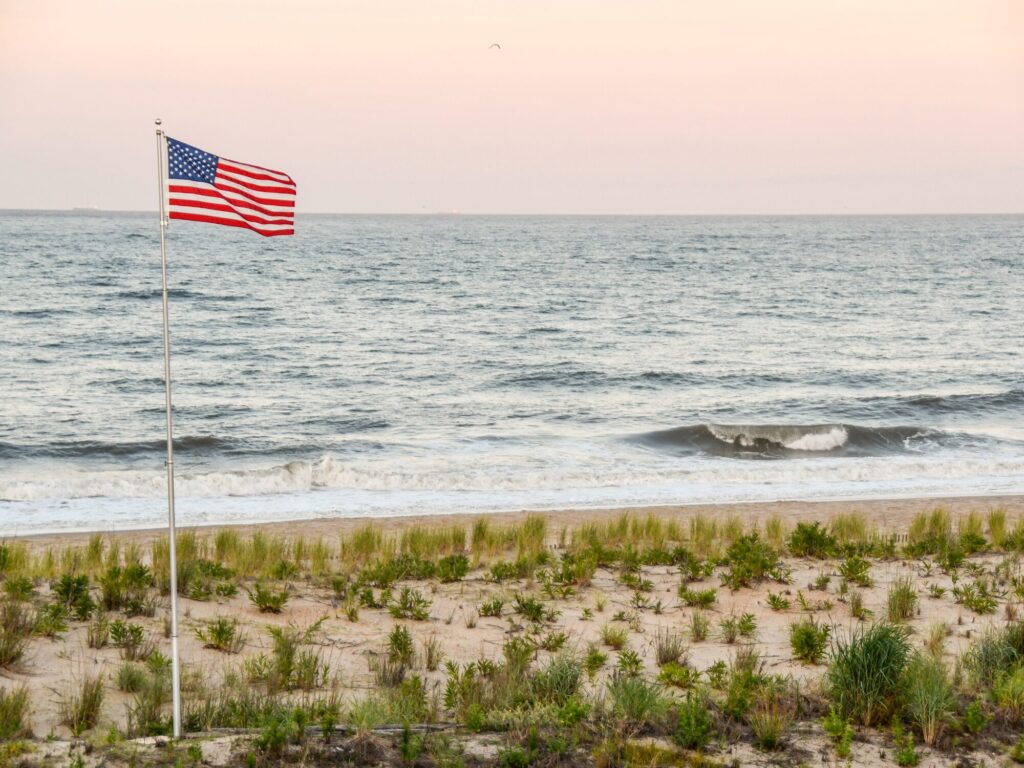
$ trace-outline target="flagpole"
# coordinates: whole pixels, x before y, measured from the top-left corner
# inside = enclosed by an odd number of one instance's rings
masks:
[[[165,211],[164,159],[165,155],[165,134],[161,127],[162,122],[159,118],[155,120],[157,144],[159,213],[162,280],[163,336],[165,383],[167,450],[167,485],[170,579],[170,594],[173,736],[176,740],[181,737],[181,712],[177,588],[176,543],[174,491],[173,436],[171,384],[168,289],[167,264],[165,234],[168,222]]]

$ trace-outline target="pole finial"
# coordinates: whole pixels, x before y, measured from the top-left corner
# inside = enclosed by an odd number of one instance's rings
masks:
[[[158,126],[160,126],[162,124],[162,120],[160,118],[156,118],[155,120],[155,124]]]

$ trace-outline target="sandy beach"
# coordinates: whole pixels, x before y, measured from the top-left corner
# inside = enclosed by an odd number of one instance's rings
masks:
[[[1024,515],[1024,496],[1008,496],[987,496],[816,501],[786,501],[719,504],[670,505],[589,509],[556,509],[541,511],[494,512],[485,514],[413,515],[398,517],[360,517],[329,519],[321,518],[288,520],[255,524],[202,526],[194,530],[208,534],[224,529],[242,531],[255,528],[286,536],[329,537],[344,535],[370,523],[392,534],[416,526],[470,525],[481,516],[497,525],[513,523],[530,514],[540,514],[549,520],[554,531],[561,526],[573,527],[584,523],[606,521],[622,514],[659,516],[684,520],[701,515],[717,518],[738,517],[746,523],[761,524],[770,517],[777,517],[791,525],[802,520],[826,520],[839,513],[860,512],[882,531],[904,532],[914,515],[925,509],[940,507],[955,515],[984,511],[998,507],[1006,510],[1010,516]],[[32,534],[16,537],[37,546],[84,544],[94,533],[113,534],[125,541],[147,542],[165,533],[166,528],[132,530],[101,530],[86,532]]]
[[[823,659],[813,664],[793,658],[791,625],[808,619],[841,637],[887,615],[890,592],[899,583],[911,584],[914,608],[900,620],[916,646],[938,643],[938,652],[950,665],[987,631],[1013,621],[1020,598],[1007,593],[997,611],[977,613],[953,599],[959,571],[943,571],[926,558],[870,556],[869,575],[856,588],[848,585],[843,556],[798,557],[786,551],[788,538],[797,523],[841,521],[836,536],[891,541],[896,554],[912,527],[940,508],[952,537],[965,525],[984,526],[1001,515],[1008,531],[1024,519],[1024,497],[732,505],[415,517],[366,520],[312,520],[187,531],[186,558],[218,564],[205,588],[187,587],[180,603],[184,696],[193,730],[207,731],[222,721],[202,719],[200,701],[216,701],[239,685],[271,686],[265,677],[285,632],[314,660],[311,680],[281,688],[283,697],[327,697],[345,712],[359,711],[360,703],[380,694],[395,631],[408,631],[410,646],[402,675],[420,679],[430,714],[422,719],[446,721],[447,664],[499,663],[511,638],[527,641],[536,665],[566,654],[578,659],[601,659],[581,687],[600,700],[616,668],[628,663],[647,679],[665,681],[664,637],[678,639],[677,668],[713,678],[745,649],[756,651],[764,674],[791,681],[809,702],[822,701]],[[110,728],[138,736],[139,696],[126,681],[126,668],[144,676],[146,654],[167,654],[167,601],[159,589],[146,589],[148,610],[111,610],[102,621],[140,626],[141,652],[109,639],[99,646],[93,637],[99,619],[67,619],[63,629],[31,640],[21,660],[0,671],[4,686],[30,692],[29,727],[36,738],[53,737],[60,748],[39,744],[39,757],[64,760],[73,734],[67,715],[68,700],[85,680],[96,680],[105,693],[89,732],[97,739]],[[94,601],[104,601],[103,571],[134,556],[152,567],[162,530],[107,534],[45,534],[4,542],[31,580],[37,611],[55,599],[56,576],[63,571],[90,574]],[[624,571],[620,564],[597,565],[578,578],[554,577],[557,560],[577,551],[587,536],[608,546],[658,550],[674,538],[707,559],[708,570],[680,579],[681,566],[658,562]],[[760,578],[729,588],[719,567],[730,539],[754,531],[778,550],[784,579]],[[451,579],[438,575],[366,576],[376,565],[412,557],[418,561],[468,554],[466,572]],[[832,750],[814,718],[790,725],[789,758]],[[989,547],[968,558],[972,574],[1008,573],[1020,557]],[[858,765],[884,765],[885,733],[862,731],[851,747]],[[203,740],[206,761],[224,765],[237,758],[241,737]],[[472,737],[460,747],[483,761],[509,746],[505,736]],[[260,585],[288,594],[279,613],[262,611],[250,594]],[[748,764],[769,764],[777,758],[742,744],[716,754]],[[228,621],[234,630],[230,649],[211,647],[210,626]],[[228,550],[258,542],[268,561],[246,564]],[[991,746],[975,741],[965,751],[978,764],[995,764]],[[534,559],[526,572],[495,575],[525,557]],[[945,765],[943,752],[923,749],[924,765]],[[701,591],[710,594],[702,608],[692,604]],[[671,683],[664,683],[669,696],[682,695]],[[166,717],[166,700],[155,716]],[[693,624],[704,622],[703,637]]]

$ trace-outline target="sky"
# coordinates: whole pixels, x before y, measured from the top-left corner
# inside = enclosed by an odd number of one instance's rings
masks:
[[[121,210],[156,209],[154,117],[162,118],[169,135],[223,156],[287,171],[299,183],[298,212],[689,214],[970,213],[1024,211],[1024,0],[384,0],[0,0],[0,208],[64,208],[87,206]]]

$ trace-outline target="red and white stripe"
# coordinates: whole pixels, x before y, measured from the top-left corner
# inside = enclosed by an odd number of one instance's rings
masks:
[[[219,157],[214,184],[178,179],[168,179],[168,194],[167,207],[169,218],[204,222],[250,229],[263,236],[294,235],[294,210],[296,195],[296,183],[285,173]]]

